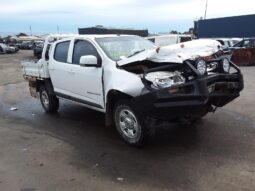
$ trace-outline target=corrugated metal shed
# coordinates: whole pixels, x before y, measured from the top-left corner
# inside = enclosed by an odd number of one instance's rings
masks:
[[[255,37],[255,14],[253,15],[249,15],[239,16],[220,18],[201,20],[195,22],[195,35],[199,38],[210,38],[227,37],[225,38],[232,37],[238,37],[242,38],[249,37]]]

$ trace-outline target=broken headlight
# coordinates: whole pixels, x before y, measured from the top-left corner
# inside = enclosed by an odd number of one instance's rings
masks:
[[[181,74],[181,73],[177,71],[173,72],[160,71],[158,72],[152,72],[145,75],[145,79],[151,82],[153,87],[160,88],[165,88],[170,87],[174,85],[178,85],[184,83],[185,83],[185,79]]]

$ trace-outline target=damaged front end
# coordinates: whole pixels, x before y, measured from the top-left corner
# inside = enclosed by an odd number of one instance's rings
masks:
[[[240,92],[243,88],[243,77],[239,68],[235,64],[231,62],[227,56],[224,56],[220,50],[211,55],[202,57],[200,56],[190,57],[181,63],[167,62],[155,62],[148,59],[135,62],[121,67],[122,68],[128,71],[139,75],[144,85],[144,88],[141,95],[132,99],[132,105],[137,114],[141,116],[149,116],[154,118],[168,120],[182,118],[196,119],[202,117],[207,113],[225,105],[240,96]]]

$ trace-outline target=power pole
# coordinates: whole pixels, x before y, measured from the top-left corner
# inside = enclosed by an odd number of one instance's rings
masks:
[[[206,19],[207,13],[208,1],[209,0],[206,0],[205,12],[204,19]]]
[[[30,24],[30,34],[32,37],[32,28]]]
[[[57,24],[57,32],[59,35],[59,26]]]

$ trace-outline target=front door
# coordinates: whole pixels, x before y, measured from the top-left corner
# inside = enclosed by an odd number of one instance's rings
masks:
[[[89,105],[97,107],[104,108],[103,90],[102,79],[102,67],[85,67],[80,65],[80,60],[81,56],[91,55],[96,56],[99,63],[102,63],[102,59],[94,45],[90,42],[86,40],[76,39],[73,43],[73,48],[71,60],[72,70],[73,73],[71,74],[70,75],[72,86],[72,93],[75,98],[81,99],[87,101]]]

